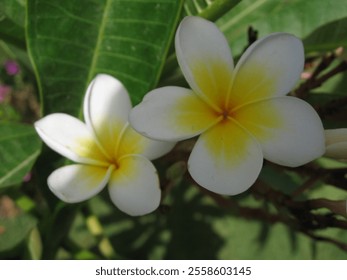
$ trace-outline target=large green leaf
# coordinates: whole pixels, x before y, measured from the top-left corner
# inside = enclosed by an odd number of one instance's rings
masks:
[[[338,47],[342,47],[347,48],[347,16],[345,18],[331,22],[325,25],[324,25],[317,29],[305,38],[304,43],[307,51],[330,51]]]
[[[333,1],[319,0],[293,0],[289,1],[285,0],[244,0],[217,22],[221,29],[227,37],[234,53],[238,55],[247,44],[247,30],[250,25],[258,31],[260,36],[275,32],[289,32],[301,38],[305,38],[307,36],[317,28],[332,21],[340,19],[346,16],[347,12],[346,0],[337,0]]]
[[[24,28],[25,22],[25,12],[26,0],[0,0],[0,10],[17,25],[23,28]]]
[[[146,0],[142,1],[134,0],[88,0],[84,1],[36,0],[30,0],[27,4],[27,41],[30,54],[34,63],[44,106],[44,113],[63,111],[77,116],[80,111],[83,96],[87,86],[97,73],[108,73],[120,79],[125,85],[130,93],[133,103],[138,103],[147,92],[157,84],[180,13],[183,0],[164,0],[156,1]]]
[[[40,152],[41,142],[32,126],[21,124],[0,122],[0,188],[16,184],[22,182],[24,177],[30,170]]]
[[[18,245],[26,238],[30,231],[30,230],[34,228],[37,222],[35,218],[28,214],[24,213],[14,217],[0,217],[0,253],[8,251],[12,249]]]
[[[24,29],[25,7],[25,1],[21,0],[0,0],[0,40],[3,40],[7,42],[15,45],[21,48],[25,48],[25,34]]]

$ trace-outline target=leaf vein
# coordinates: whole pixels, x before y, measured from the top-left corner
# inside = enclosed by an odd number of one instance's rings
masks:
[[[135,58],[135,57],[123,54],[117,53],[113,53],[101,51],[100,50],[99,54],[103,54],[103,55],[111,57],[120,58],[130,61],[138,63],[146,66],[152,69],[155,67],[150,63],[146,61],[139,59]]]
[[[0,179],[0,185],[4,183],[6,180],[12,176],[17,172],[18,172],[26,166],[39,155],[40,151],[39,149],[32,154],[27,157],[27,158],[14,168],[8,171],[6,175],[1,178]]]

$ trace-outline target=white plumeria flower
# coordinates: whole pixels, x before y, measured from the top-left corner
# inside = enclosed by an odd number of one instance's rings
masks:
[[[213,23],[198,17],[186,17],[181,23],[176,33],[175,44],[177,58],[181,69],[192,90],[179,87],[165,87],[153,90],[144,97],[143,101],[131,111],[129,121],[134,128],[142,134],[157,140],[178,141],[200,135],[191,153],[188,164],[190,174],[197,183],[211,191],[221,194],[236,195],[246,190],[254,183],[262,168],[263,158],[278,164],[294,167],[304,164],[322,155],[324,151],[324,133],[321,121],[314,109],[307,103],[297,98],[285,96],[298,81],[304,65],[304,54],[302,42],[294,36],[283,33],[272,34],[257,41],[244,52],[235,68],[226,38]]]
[[[48,115],[35,123],[35,127],[39,135],[48,146],[60,154],[77,163],[59,168],[48,177],[48,186],[57,197],[68,203],[80,202],[90,198],[98,193],[108,184],[109,193],[112,201],[121,211],[133,216],[146,214],[156,209],[160,202],[161,194],[157,172],[150,160],[154,159],[165,154],[173,148],[173,143],[150,140],[135,132],[128,123],[128,115],[132,107],[127,91],[118,80],[108,75],[100,74],[92,81],[87,90],[84,101],[84,115],[85,123],[67,114],[59,113]]]
[[[347,160],[347,128],[341,128],[337,129],[329,129],[325,130],[326,147],[326,151],[324,155],[331,158],[343,160]]]

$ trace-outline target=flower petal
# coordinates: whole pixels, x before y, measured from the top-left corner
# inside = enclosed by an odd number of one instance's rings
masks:
[[[114,168],[113,166],[107,168],[85,165],[74,164],[62,167],[54,171],[48,178],[48,185],[51,190],[57,197],[66,202],[70,203],[74,203],[83,201],[88,199],[92,197],[98,193],[104,188],[107,183]]]
[[[215,24],[202,18],[190,16],[183,19],[176,33],[175,42],[177,57],[180,67],[187,81],[192,89],[207,102],[214,106],[221,106],[225,101],[226,94],[230,89],[231,76],[234,67],[230,49],[227,41],[225,37]]]
[[[144,157],[136,155],[123,157],[120,161],[118,169],[112,175],[109,186],[109,191],[111,199],[116,206],[122,211],[133,216],[144,215],[153,211],[159,206],[161,195],[158,176],[156,169],[150,161]]]
[[[109,75],[104,74],[100,74],[89,84],[84,101],[84,114],[85,120],[88,126],[91,127],[107,154],[113,155],[118,138],[124,126],[128,121],[128,115],[132,106],[131,107],[131,102],[127,91],[120,81]]]
[[[326,144],[328,147],[329,145],[341,142],[347,142],[347,128],[339,128],[337,129],[327,129],[323,132],[325,132],[325,136]]]
[[[106,160],[102,153],[98,147],[92,134],[85,124],[76,118],[66,114],[58,113],[54,113],[46,116],[35,123],[35,129],[41,138],[50,148],[71,160],[76,162],[90,164],[104,165]]]
[[[255,139],[233,121],[225,121],[217,125],[200,136],[191,153],[188,163],[188,168],[191,175],[196,182],[205,188],[213,192],[225,195],[235,195],[244,192],[254,183],[258,176],[262,167],[263,158],[261,148]]]
[[[329,129],[325,130],[326,150],[326,151],[324,155],[325,156],[337,159],[347,159],[347,128],[341,128],[337,129]]]
[[[177,142],[172,142],[153,140],[143,136],[137,132],[129,125],[128,125],[123,134],[120,143],[117,156],[120,157],[127,155],[135,154],[139,154],[143,155],[150,160],[153,160],[162,156],[171,151],[174,146]]]
[[[207,129],[216,122],[218,117],[211,108],[202,101],[190,90],[178,87],[163,87],[152,91],[148,93],[140,104],[134,107],[129,116],[129,120],[134,129],[143,135],[157,140],[170,141],[177,141],[190,138],[199,134]]]
[[[324,156],[336,159],[343,160],[347,160],[347,142],[339,142],[341,143],[337,143],[329,145],[326,147],[326,151],[324,155]]]
[[[256,102],[243,107],[236,113],[238,121],[261,143],[265,159],[281,165],[293,167],[299,166],[307,163],[319,157],[323,154],[325,149],[324,141],[324,131],[321,120],[316,112],[309,104],[304,101],[294,97],[278,97],[267,100]]]
[[[249,47],[240,59],[235,69],[235,72],[230,99],[231,104],[241,105],[256,100],[270,97],[286,95],[295,85],[299,80],[304,64],[304,51],[302,42],[294,36],[286,33],[274,33],[257,41]]]

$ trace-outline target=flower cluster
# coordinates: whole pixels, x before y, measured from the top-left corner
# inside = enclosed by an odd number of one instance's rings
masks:
[[[247,49],[235,66],[227,41],[221,32],[213,23],[198,17],[186,17],[178,28],[175,39],[175,45],[178,63],[191,89],[173,86],[155,89],[147,94],[141,103],[132,109],[127,91],[118,80],[107,75],[98,75],[89,86],[84,101],[84,123],[68,115],[59,113],[46,116],[35,124],[38,133],[48,146],[77,163],[60,168],[52,173],[48,179],[48,186],[58,197],[67,202],[76,202],[88,199],[100,191],[108,184],[111,199],[119,209],[131,215],[142,215],[154,210],[160,202],[159,180],[155,168],[150,161],[170,151],[175,142],[199,136],[188,160],[188,169],[193,179],[200,185],[211,191],[226,195],[235,195],[245,191],[255,182],[261,170],[264,159],[281,165],[293,167],[305,164],[323,155],[325,151],[325,137],[321,120],[309,104],[295,97],[286,96],[299,80],[304,65],[304,54],[302,42],[292,35],[284,33],[274,33],[257,41]]]
[[[137,131],[153,139],[174,141],[186,139],[199,135],[189,159],[188,166],[191,176],[202,186],[218,194],[235,195],[248,189],[258,177],[263,163],[263,158],[275,163],[292,167],[302,165],[324,154],[324,130],[320,119],[312,107],[304,101],[294,97],[285,96],[299,80],[304,65],[304,51],[301,41],[292,35],[281,33],[272,34],[257,41],[246,50],[235,67],[226,39],[214,24],[201,18],[187,17],[181,23],[176,34],[175,43],[177,58],[181,69],[191,89],[176,87],[167,87],[156,89],[146,95],[142,103],[133,109],[130,116],[130,122]]]

